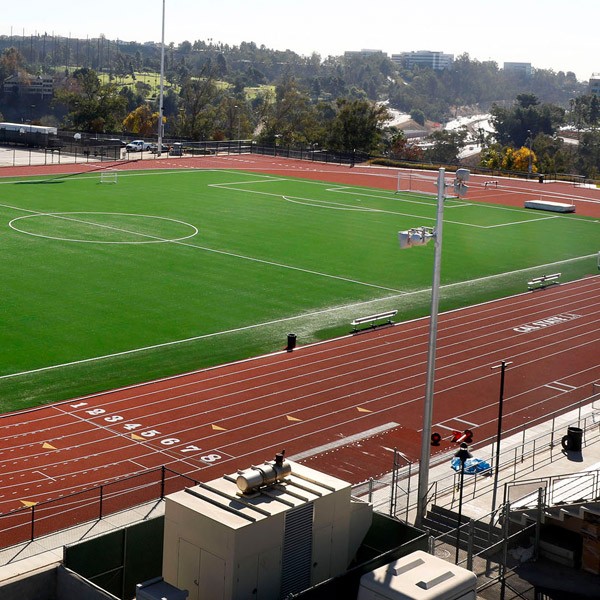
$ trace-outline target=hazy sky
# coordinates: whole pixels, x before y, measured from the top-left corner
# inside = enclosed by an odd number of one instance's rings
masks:
[[[501,68],[505,61],[531,62],[533,67],[575,72],[580,80],[587,80],[593,72],[600,72],[600,0],[594,0],[459,0],[452,2],[445,0],[381,0],[374,2],[351,0],[191,0],[166,0],[165,42],[207,40],[238,45],[243,40],[276,49],[289,49],[305,56],[317,51],[322,57],[342,54],[345,50],[380,49],[388,53],[416,50],[439,50],[456,56],[466,52],[472,59],[496,61]],[[127,41],[161,41],[162,0],[108,0],[85,2],[70,0],[3,0],[0,12],[0,35],[48,33],[83,38],[100,36]]]

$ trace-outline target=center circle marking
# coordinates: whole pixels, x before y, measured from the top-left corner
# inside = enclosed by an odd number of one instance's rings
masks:
[[[145,215],[126,213],[96,212],[62,212],[58,213],[39,213],[18,217],[9,221],[9,227],[17,232],[36,237],[61,241],[84,243],[111,244],[152,244],[178,242],[191,238],[198,234],[198,229],[194,226],[186,222],[170,218],[151,215]],[[135,235],[146,236],[149,238],[136,241],[114,241],[87,239],[77,239],[61,236],[54,236],[31,232],[17,226],[16,223],[28,219],[32,219],[46,217],[64,218],[68,219],[78,215],[106,215],[130,217],[137,217],[145,219],[156,219],[175,223],[191,229],[191,233],[179,237],[169,238],[123,230],[127,235]],[[89,223],[81,220],[82,224],[112,229],[119,230],[118,226],[105,225],[98,223]],[[73,219],[76,223],[78,219],[73,218]]]

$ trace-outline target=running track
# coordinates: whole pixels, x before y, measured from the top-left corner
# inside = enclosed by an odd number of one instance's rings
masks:
[[[144,385],[0,417],[0,515],[40,501],[55,499],[161,465],[204,481],[272,457],[284,447],[290,457],[355,483],[390,471],[394,446],[413,460],[419,456],[421,409],[424,387],[428,319],[424,319],[342,339]],[[553,410],[567,410],[576,402],[591,395],[593,383],[600,381],[600,277],[590,279],[442,315],[438,340],[434,428],[446,437],[438,451],[448,449],[447,435],[454,429],[474,429],[477,444],[495,435],[499,376],[491,367],[503,359],[512,360],[506,377],[504,432],[526,427]],[[2,168],[0,176],[67,173],[110,167],[121,169],[160,168],[230,168],[395,190],[397,170],[356,166],[352,168],[271,157],[244,155],[138,161],[108,165],[62,165]],[[547,200],[575,201],[578,214],[600,217],[600,191],[562,184],[500,180],[497,188],[484,185],[485,178],[472,176],[468,200],[522,206],[523,200],[541,192]],[[430,191],[431,182],[415,176],[412,187]]]
[[[427,348],[428,319],[422,319],[330,341],[150,383],[0,417],[0,512],[21,508],[24,503],[44,501],[162,465],[203,482],[274,457],[275,452],[285,449],[287,456],[356,484],[390,471],[394,446],[413,460],[419,457],[421,416]],[[591,276],[582,280],[440,315],[433,428],[445,437],[439,451],[449,449],[447,437],[453,429],[473,429],[476,443],[495,436],[499,382],[498,370],[490,370],[503,359],[514,361],[507,369],[504,412],[504,432],[523,428],[552,411],[569,409],[574,403],[591,395],[594,382],[600,382],[600,276]]]
[[[0,177],[65,174],[97,171],[110,168],[120,171],[146,169],[238,169],[282,176],[298,177],[344,184],[372,187],[389,190],[396,190],[398,172],[400,172],[405,184],[410,179],[409,188],[416,191],[435,193],[434,183],[437,173],[430,171],[408,170],[374,166],[358,165],[354,168],[339,165],[252,154],[195,157],[150,159],[102,163],[95,162],[74,164],[70,163],[36,166],[4,167],[0,169]],[[525,180],[472,174],[469,183],[469,191],[466,199],[470,202],[485,202],[522,207],[525,200],[540,199],[568,203],[575,202],[576,214],[600,218],[600,190],[596,188],[581,188],[565,182],[547,182],[541,185],[535,180]],[[446,172],[446,179],[449,184],[455,175],[451,172]],[[491,180],[497,180],[497,187],[484,185]]]

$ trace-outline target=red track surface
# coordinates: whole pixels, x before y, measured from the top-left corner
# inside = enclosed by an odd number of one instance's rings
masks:
[[[355,483],[391,470],[392,448],[396,447],[412,459],[418,458],[424,388],[428,319],[419,320],[276,354],[19,413],[5,415],[0,419],[1,473],[0,511],[5,512],[22,506],[21,501],[40,502],[164,464],[202,481],[272,458],[281,449],[318,468]],[[503,359],[511,360],[505,393],[505,430],[524,427],[549,412],[567,408],[592,393],[592,383],[600,380],[600,277],[593,278],[441,315],[438,342],[434,427],[447,438],[451,430],[473,429],[477,442],[495,435],[499,377],[491,368]],[[530,323],[563,315],[535,326]],[[440,449],[449,448],[446,439]]]
[[[0,417],[0,514],[22,507],[24,502],[42,502],[162,465],[204,481],[270,458],[283,448],[289,456],[354,483],[391,471],[394,446],[415,461],[419,453],[427,346],[428,318],[316,345],[111,392]],[[450,447],[447,438],[452,430],[473,429],[477,442],[492,438],[496,431],[499,375],[490,368],[504,359],[513,361],[506,375],[504,431],[525,427],[552,411],[568,409],[576,402],[591,395],[593,382],[600,382],[600,277],[596,277],[440,315],[436,369],[434,428],[444,436],[440,452]],[[396,170],[341,167],[263,157],[238,156],[134,162],[117,168],[235,168],[396,189]],[[524,195],[543,187],[547,199],[562,200],[561,194],[577,192],[577,213],[600,217],[599,192],[558,184],[509,181],[497,189],[483,187],[483,179],[473,178],[469,199],[522,205]],[[82,171],[86,165],[2,169],[3,175]]]
[[[238,155],[152,159],[148,160],[133,160],[128,162],[106,163],[57,164],[44,166],[4,167],[0,169],[0,177],[26,176],[39,174],[78,173],[108,168],[120,170],[131,170],[164,168],[217,169],[239,169],[354,185],[368,186],[396,191],[398,169],[359,165],[354,168],[336,165],[251,154]],[[535,180],[531,181],[476,175],[472,175],[469,184],[468,202],[488,202],[523,207],[524,200],[539,199],[569,203],[574,202],[577,214],[600,218],[600,189],[574,187],[571,183],[551,182],[540,184]],[[400,170],[405,186],[410,178],[410,189],[432,193],[436,192],[432,180],[438,175],[434,172]],[[498,180],[498,187],[483,185],[491,179]],[[449,171],[446,176],[449,181],[454,177]]]

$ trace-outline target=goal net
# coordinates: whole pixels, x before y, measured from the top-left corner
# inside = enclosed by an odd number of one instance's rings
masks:
[[[429,174],[421,172],[407,171],[399,171],[397,176],[396,193],[405,192],[410,192],[434,196],[437,196],[437,174]]]
[[[117,182],[117,172],[115,171],[104,171],[100,173],[100,183],[107,183],[116,184]]]

